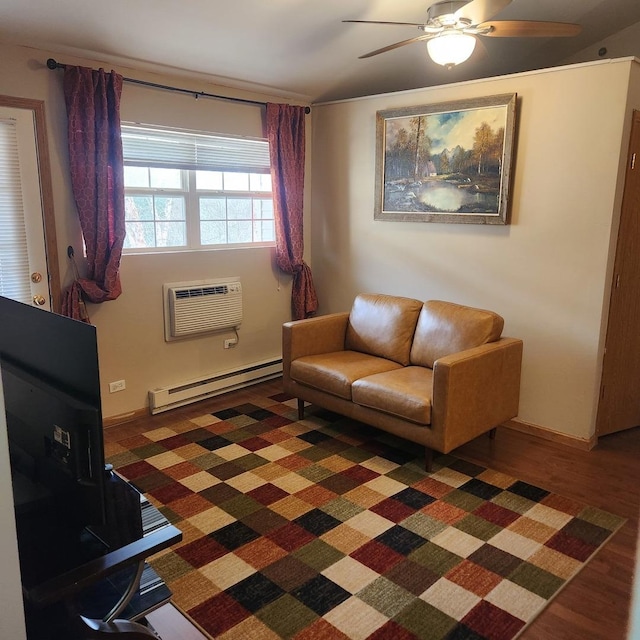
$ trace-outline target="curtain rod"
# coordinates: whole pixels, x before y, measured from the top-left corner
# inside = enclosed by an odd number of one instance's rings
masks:
[[[186,89],[131,78],[123,77],[123,81],[130,83],[135,84],[192,95],[196,98],[202,97],[228,101],[266,107],[267,103],[259,101],[219,95],[205,92]],[[54,58],[49,58],[46,63],[49,70],[65,69],[67,65],[57,62]],[[308,114],[311,112],[311,108],[307,106],[304,113]]]

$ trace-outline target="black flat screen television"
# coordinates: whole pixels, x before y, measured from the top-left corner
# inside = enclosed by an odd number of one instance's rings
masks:
[[[0,296],[0,359],[16,512],[18,523],[18,544],[38,546],[38,532],[32,530],[44,522],[48,532],[59,530],[72,546],[75,533],[90,525],[103,525],[106,517],[105,472],[97,342],[95,327]],[[29,531],[20,532],[21,519],[29,523],[23,527]]]

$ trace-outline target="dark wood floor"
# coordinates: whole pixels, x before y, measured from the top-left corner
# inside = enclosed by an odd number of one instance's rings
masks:
[[[592,451],[586,452],[505,428],[499,428],[495,440],[483,436],[457,450],[456,455],[514,476],[527,482],[626,517],[628,521],[603,548],[520,636],[521,640],[621,640],[625,638],[632,591],[640,502],[640,428],[604,437]],[[132,435],[183,419],[199,416],[223,407],[251,401],[281,391],[280,380],[275,380],[155,416],[140,418],[133,422],[105,428],[105,446],[108,454],[110,444]],[[163,640],[201,640],[205,637],[169,605],[151,616],[151,621]]]

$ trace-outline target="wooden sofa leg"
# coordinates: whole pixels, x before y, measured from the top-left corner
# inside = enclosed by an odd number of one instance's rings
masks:
[[[433,452],[429,447],[425,447],[425,470],[429,473],[432,469],[433,456]]]
[[[298,416],[298,420],[300,420],[304,419],[304,409],[305,403],[304,405],[304,400],[298,397],[297,402]]]
[[[493,428],[488,432],[489,434],[489,438],[492,440],[494,440],[496,436],[496,434],[497,428]]]

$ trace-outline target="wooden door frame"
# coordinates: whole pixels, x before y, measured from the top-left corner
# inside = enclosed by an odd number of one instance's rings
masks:
[[[61,288],[55,220],[48,139],[45,120],[44,101],[0,95],[0,106],[21,109],[29,110],[33,113],[35,132],[35,143],[38,160],[39,185],[41,196],[42,215],[50,298],[51,304],[51,310],[57,313],[61,313]]]
[[[612,345],[614,338],[612,334],[614,320],[619,318],[613,314],[619,314],[626,309],[619,307],[616,297],[616,293],[619,288],[622,271],[627,262],[628,255],[624,252],[629,250],[622,244],[627,241],[623,234],[631,222],[629,216],[633,214],[631,200],[635,193],[630,193],[630,187],[638,182],[638,178],[634,171],[640,171],[640,110],[633,110],[626,159],[624,182],[615,252],[607,318],[607,328],[605,338],[599,394],[595,428],[595,438],[613,433],[617,430],[621,430],[640,425],[628,425],[612,430],[609,422],[611,402],[609,396],[605,396],[608,385],[609,389],[614,386],[615,382],[611,367],[611,361],[607,361],[607,351],[613,352]],[[627,269],[626,276],[633,274],[637,276],[638,266],[635,271]],[[616,348],[620,346],[617,342]]]

